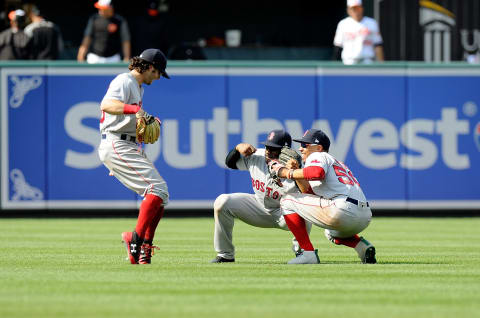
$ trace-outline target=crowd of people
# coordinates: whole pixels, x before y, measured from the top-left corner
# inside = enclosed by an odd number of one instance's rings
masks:
[[[46,20],[37,6],[30,4],[9,13],[8,18],[11,27],[0,33],[0,60],[54,60],[62,58],[62,53],[64,46],[60,29],[52,22]],[[131,37],[128,24],[125,18],[115,13],[114,7],[111,0],[98,0],[94,5],[98,12],[90,16],[84,31],[83,39],[78,49],[76,58],[78,62],[97,63],[107,63],[125,61],[129,61],[132,55]],[[342,60],[344,64],[370,63],[374,61],[383,61],[384,57],[381,37],[378,25],[375,20],[363,15],[362,0],[347,0],[347,7],[348,17],[339,22],[333,42],[334,50],[333,59]]]
[[[0,33],[0,60],[56,60],[61,58],[64,46],[60,29],[52,22],[45,19],[37,6],[30,4],[21,9],[11,11],[8,15],[10,27]],[[124,61],[129,61],[131,57],[131,50],[130,33],[126,20],[119,15],[115,14],[111,0],[99,0],[93,5],[98,9],[98,13],[94,14],[89,18],[81,45],[78,50],[77,58],[78,62],[99,63],[104,63]]]
[[[63,43],[61,34],[59,28],[53,23],[46,20],[36,6],[31,5],[28,14],[22,9],[11,11],[8,15],[10,26],[9,28],[0,33],[0,60],[53,60],[58,59],[63,49]],[[28,25],[26,21],[31,21]]]

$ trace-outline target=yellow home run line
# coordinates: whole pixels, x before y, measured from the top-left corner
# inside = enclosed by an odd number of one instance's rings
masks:
[[[455,16],[452,12],[437,4],[431,1],[425,0],[420,0],[419,2],[421,7],[429,8],[434,10],[445,14],[453,18],[455,18]]]

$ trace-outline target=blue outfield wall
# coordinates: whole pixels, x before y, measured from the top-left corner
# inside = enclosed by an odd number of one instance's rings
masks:
[[[422,64],[388,64],[360,67],[346,67],[337,64],[299,63],[258,64],[238,63],[171,63],[168,70],[173,79],[157,81],[145,89],[144,108],[161,118],[163,123],[161,141],[146,147],[147,154],[168,183],[171,199],[170,208],[193,209],[212,208],[213,201],[221,193],[252,192],[249,173],[229,170],[224,167],[224,159],[229,150],[240,142],[248,142],[260,147],[269,130],[285,128],[296,138],[311,127],[323,129],[332,139],[331,153],[349,166],[356,176],[374,209],[480,209],[480,187],[477,182],[480,176],[480,68],[463,65],[429,66]],[[71,208],[130,209],[137,207],[141,199],[110,176],[98,158],[100,102],[110,82],[116,74],[127,71],[126,64],[102,66],[51,63],[41,64],[18,64],[1,64],[1,209],[67,209]]]

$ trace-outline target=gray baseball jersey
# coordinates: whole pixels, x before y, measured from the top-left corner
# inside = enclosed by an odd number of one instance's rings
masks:
[[[365,196],[357,180],[353,175],[349,168],[343,163],[335,159],[333,156],[326,152],[314,152],[308,156],[305,163],[305,167],[312,167],[310,166],[320,167],[323,171],[325,177],[321,180],[311,180],[309,183],[314,193],[325,198],[330,199],[342,195],[353,198],[359,201],[365,202],[366,200]]]
[[[247,157],[241,156],[236,163],[237,169],[242,170],[249,171],[254,192],[254,194],[242,193],[223,194],[218,197],[214,204],[215,229],[214,236],[214,247],[218,256],[228,259],[234,258],[235,254],[235,248],[233,244],[233,238],[232,234],[234,225],[234,219],[237,218],[250,225],[263,228],[276,228],[289,231],[280,209],[280,198],[288,193],[300,193],[293,180],[281,179],[282,186],[280,186],[271,178],[265,159],[265,149],[258,149],[255,153]],[[293,237],[292,244],[292,248],[296,253],[301,249],[298,243]],[[311,223],[306,222],[307,230],[309,233],[311,228]]]
[[[100,124],[102,139],[98,150],[101,161],[118,180],[128,188],[143,196],[147,194],[152,194],[161,197],[165,206],[168,202],[169,195],[167,185],[153,164],[146,155],[143,149],[131,140],[123,140],[120,135],[125,134],[134,137],[136,136],[136,119],[135,114],[130,114],[114,115],[103,112]],[[142,106],[143,89],[138,83],[136,79],[129,73],[124,73],[119,75],[112,81],[103,100],[118,100],[128,104],[134,104]]]
[[[278,209],[280,206],[280,199],[285,193],[292,192],[299,192],[294,181],[286,179],[282,180],[283,186],[279,186],[270,176],[265,160],[265,149],[258,149],[255,153],[247,157],[241,156],[236,165],[239,170],[248,170],[250,173],[253,189],[257,200],[265,209],[270,211]]]
[[[123,102],[126,104],[137,105],[142,106],[142,99],[144,91],[143,87],[141,87],[133,75],[129,73],[123,73],[119,75],[111,82],[106,94],[102,100],[118,100]],[[123,134],[127,134],[131,136],[136,136],[136,119],[135,114],[114,115],[103,112],[100,122],[100,129],[102,133],[109,132]]]
[[[282,210],[284,214],[296,213],[306,220],[326,230],[327,235],[341,238],[350,237],[362,231],[369,225],[372,214],[363,192],[357,180],[347,166],[336,159],[326,152],[314,152],[307,157],[305,163],[305,167],[318,167],[321,172],[321,176],[316,180],[310,180],[309,183],[314,194],[296,193],[289,194],[284,196],[281,202]]]

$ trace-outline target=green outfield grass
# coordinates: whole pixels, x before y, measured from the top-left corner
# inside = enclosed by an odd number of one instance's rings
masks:
[[[450,317],[480,317],[480,218],[474,218],[375,218],[363,235],[376,245],[378,265],[361,265],[354,250],[328,242],[319,228],[314,227],[311,237],[318,250],[322,264],[293,266],[284,264],[294,256],[290,249],[290,233],[282,230],[253,228],[241,222],[236,223],[234,234],[237,249],[236,264],[209,264],[214,255],[213,246],[213,219],[205,218],[174,219],[166,217],[158,226],[156,242],[161,249],[154,255],[151,266],[129,265],[125,259],[126,253],[120,237],[122,231],[133,228],[135,219],[0,219],[0,317],[255,317]]]

